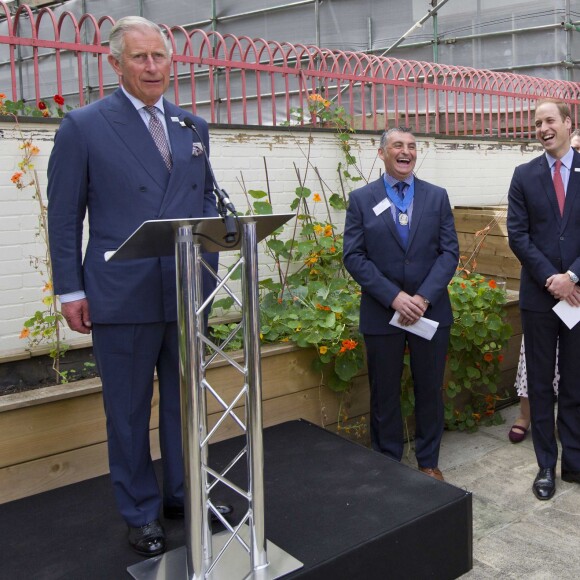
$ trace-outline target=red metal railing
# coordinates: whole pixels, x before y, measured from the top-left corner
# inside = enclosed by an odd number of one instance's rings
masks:
[[[574,125],[578,123],[579,87],[576,83],[424,62],[400,60],[355,52],[330,50],[310,46],[186,29],[180,26],[164,27],[169,37],[174,51],[172,97],[176,103],[204,116],[212,123],[274,125],[293,121],[292,111],[298,109],[308,111],[308,95],[317,92],[351,114],[359,128],[377,130],[399,125],[411,126],[416,132],[452,135],[488,135],[507,137],[533,136],[533,113],[537,99],[554,96],[570,103]],[[89,14],[78,18],[66,10],[58,15],[47,8],[34,12],[24,4],[12,15],[4,2],[0,2],[0,88],[14,101],[22,99],[33,104],[56,93],[67,96],[67,103],[82,105],[105,95],[118,83],[108,67],[103,67],[103,58],[108,55],[107,38],[114,19],[107,16],[97,19]]]

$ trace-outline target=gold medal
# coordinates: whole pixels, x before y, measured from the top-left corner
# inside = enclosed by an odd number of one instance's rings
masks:
[[[409,219],[407,214],[405,213],[399,213],[398,220],[400,225],[403,226],[407,226],[409,222]]]

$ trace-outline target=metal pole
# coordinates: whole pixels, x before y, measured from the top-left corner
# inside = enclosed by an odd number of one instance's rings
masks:
[[[321,46],[320,23],[320,0],[316,0],[314,5],[315,19],[315,45],[319,47]]]
[[[265,14],[275,13],[280,11],[308,5],[320,0],[300,0],[302,1],[293,2],[285,4],[248,11],[229,15],[224,15],[214,19],[217,22],[223,22]],[[210,19],[201,20],[181,25],[185,30],[202,27],[212,23],[214,18]]]
[[[207,459],[207,449],[202,451],[201,444],[207,430],[206,424],[205,401],[202,380],[202,368],[203,348],[198,337],[203,327],[202,317],[196,313],[198,304],[202,304],[201,273],[201,254],[200,245],[194,242],[192,226],[179,227],[176,237],[176,260],[178,307],[181,409],[184,473],[184,513],[186,540],[186,567],[188,580],[200,580],[204,578],[211,558],[211,530],[209,522],[207,488],[207,477],[203,467]]]
[[[252,517],[250,544],[251,570],[259,570],[268,566],[264,517],[265,512],[263,474],[264,461],[263,454],[263,424],[261,404],[262,394],[261,380],[258,275],[258,262],[256,222],[243,224],[242,256],[244,260],[244,267],[242,277],[242,294],[245,307],[243,313],[245,358],[247,362],[246,379],[248,386],[247,400],[248,452],[248,469]]]
[[[547,31],[568,26],[574,27],[574,23],[569,25],[565,23],[555,23],[557,24],[541,25],[530,27],[504,30],[500,31],[481,33],[450,37],[441,41],[441,43],[451,43],[456,44],[460,41],[478,39],[483,39],[503,36],[517,34],[524,34],[528,32],[532,32]],[[418,48],[428,46],[432,44],[432,40],[418,42],[405,44],[402,48]],[[379,56],[383,56],[394,47],[390,46],[387,49],[377,48],[367,52],[375,53],[382,52]]]
[[[433,16],[433,62],[438,63],[438,16],[436,12]],[[437,0],[432,0],[431,4],[434,8],[437,7]]]
[[[380,56],[385,56],[389,52],[401,44],[405,39],[409,35],[417,29],[421,27],[429,18],[434,17],[437,13],[449,0],[441,0],[441,3],[436,6],[430,10],[419,20],[406,32],[394,43],[385,50]]]
[[[566,54],[566,62],[570,62],[572,59],[572,31],[568,27],[564,27],[565,32]],[[565,7],[566,12],[565,21],[568,22],[571,20],[570,9],[570,0],[566,0]],[[572,71],[570,67],[566,67],[566,80],[571,82],[572,78]],[[558,47],[556,45],[556,52]]]

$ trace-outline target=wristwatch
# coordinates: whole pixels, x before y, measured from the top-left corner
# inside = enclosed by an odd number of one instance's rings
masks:
[[[577,284],[580,280],[578,276],[573,272],[570,270],[568,270],[567,273],[571,281],[575,284]]]

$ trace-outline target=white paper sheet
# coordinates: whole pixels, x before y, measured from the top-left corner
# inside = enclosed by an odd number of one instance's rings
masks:
[[[580,307],[576,307],[572,306],[564,300],[562,300],[552,308],[553,310],[560,318],[566,325],[571,330],[580,320]]]
[[[391,325],[408,331],[428,340],[431,340],[438,327],[439,323],[433,320],[423,317],[413,324],[408,326],[401,325],[398,321],[400,314],[396,311],[390,322]]]

